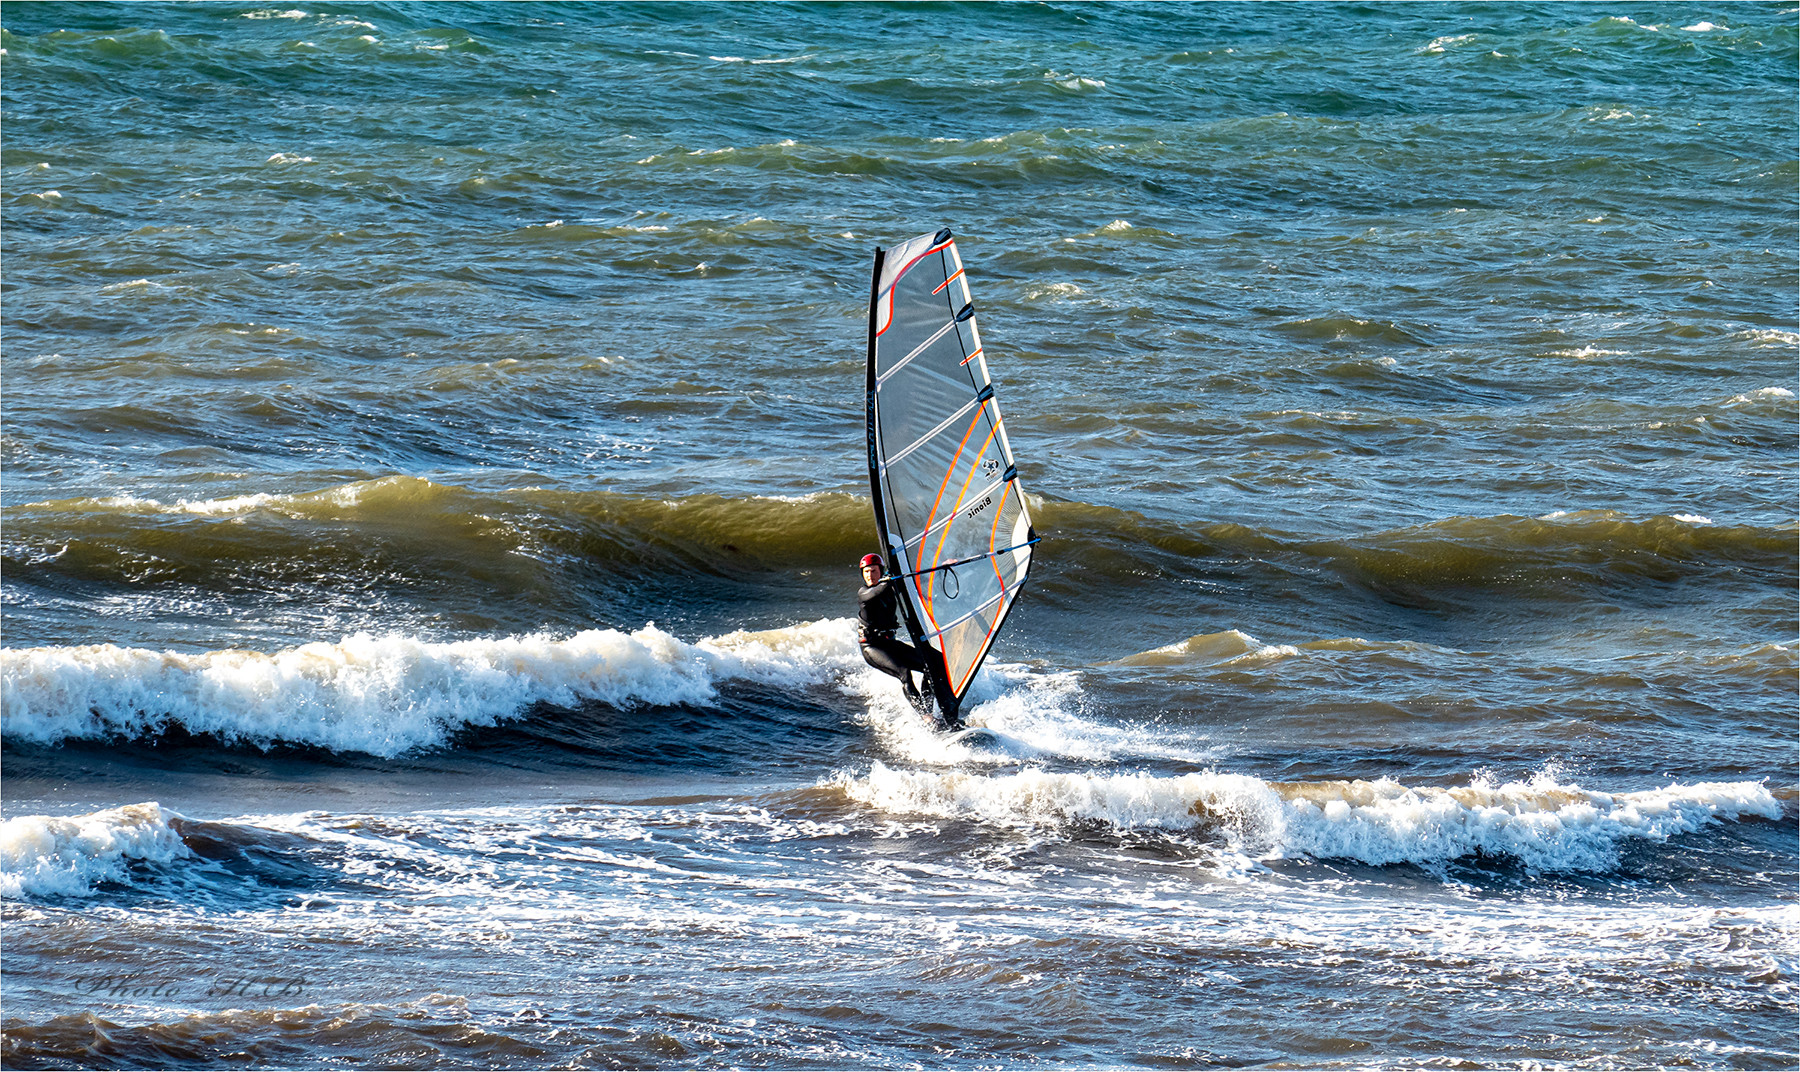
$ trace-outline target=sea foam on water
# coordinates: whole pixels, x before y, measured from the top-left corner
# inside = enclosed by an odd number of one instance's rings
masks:
[[[1007,774],[894,770],[877,761],[866,776],[839,775],[832,783],[853,800],[888,811],[1024,828],[1096,821],[1123,830],[1201,831],[1223,838],[1232,849],[1264,858],[1350,859],[1370,864],[1440,864],[1475,855],[1513,858],[1534,871],[1604,872],[1617,866],[1619,844],[1630,837],[1660,841],[1720,821],[1750,816],[1779,820],[1783,808],[1761,782],[1708,782],[1613,794],[1563,783],[1547,771],[1527,781],[1498,784],[1479,778],[1466,787],[1407,786],[1393,780],[1277,783],[1242,774],[1211,772],[1173,776],[1132,773],[1025,771]]]
[[[89,895],[102,882],[124,882],[133,862],[166,863],[192,855],[171,823],[169,815],[155,801],[119,807],[73,817],[27,816],[0,821],[0,897]]]
[[[689,644],[650,624],[632,632],[589,630],[566,637],[537,635],[444,642],[363,633],[268,653],[240,649],[192,653],[101,645],[0,650],[0,724],[7,739],[39,742],[151,735],[169,727],[265,747],[279,742],[391,756],[416,748],[443,746],[459,728],[496,725],[537,701],[568,706],[591,700],[615,705],[700,703],[712,699],[721,680],[797,683],[820,681],[833,669],[858,664],[850,622],[839,619],[762,632],[739,631]]]

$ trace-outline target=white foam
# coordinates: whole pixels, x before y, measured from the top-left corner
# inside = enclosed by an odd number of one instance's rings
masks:
[[[1196,635],[1180,641],[1118,660],[1119,665],[1152,666],[1215,662],[1235,659],[1262,647],[1261,642],[1254,637],[1239,630],[1233,629],[1218,633]]]
[[[0,896],[85,896],[101,882],[126,882],[132,862],[165,863],[192,855],[158,804],[150,801],[73,817],[25,816],[0,822]]]
[[[260,746],[289,743],[390,756],[415,748],[442,746],[458,728],[498,724],[535,701],[567,705],[583,702],[672,704],[709,701],[719,681],[736,679],[799,684],[819,681],[858,663],[851,622],[840,618],[758,633],[739,632],[688,644],[651,625],[630,633],[594,629],[568,637],[539,635],[434,643],[399,635],[364,634],[268,653],[235,649],[194,654],[103,645],[0,650],[0,726],[9,739],[41,742],[146,735],[170,725]]]
[[[292,497],[265,493],[257,493],[220,499],[195,501],[182,499],[175,504],[172,510],[190,514],[211,515],[238,514],[261,508],[287,500],[291,501]],[[157,507],[162,504],[151,503]]]
[[[1755,391],[1737,395],[1723,403],[1728,406],[1740,406],[1763,400],[1778,399],[1790,399],[1795,397],[1794,391],[1783,387],[1773,386],[1759,389]]]
[[[1696,525],[1709,525],[1713,524],[1711,519],[1701,515],[1684,513],[1672,515],[1674,520]]]
[[[1004,764],[1050,756],[1093,762],[1150,757],[1201,763],[1217,759],[1217,751],[1187,735],[1172,739],[1147,726],[1084,717],[1084,696],[1076,672],[1047,673],[1021,664],[1008,664],[989,660],[968,688],[961,714],[966,726],[986,732],[972,737],[955,737],[936,730],[905,701],[897,681],[870,668],[844,677],[840,687],[866,705],[861,720],[874,731],[887,754],[904,761],[932,766],[954,766],[971,763]]]
[[[171,289],[169,287],[146,278],[141,278],[100,287],[100,293],[106,294],[133,291],[142,289],[146,291]]]
[[[391,489],[404,493],[438,490],[440,486],[409,477],[385,477],[379,479],[352,483],[313,492],[293,493],[262,493],[201,500],[180,499],[171,505],[156,499],[126,495],[97,498],[26,504],[31,507],[67,510],[80,509],[127,510],[169,514],[230,515],[265,509],[279,510],[293,516],[317,515],[322,507],[330,509],[348,509],[358,506],[369,494],[378,494]],[[284,329],[270,327],[253,332],[233,330],[238,334],[281,334]]]
[[[1604,356],[1619,356],[1624,355],[1626,351],[1603,349],[1592,346],[1585,346],[1578,349],[1566,349],[1553,351],[1551,356],[1564,357],[1581,360]]]
[[[1439,37],[1417,50],[1417,54],[1443,54],[1446,50],[1446,46],[1460,44],[1473,39],[1475,34],[1462,34]]]
[[[1085,293],[1079,286],[1072,283],[1058,282],[1029,287],[1025,296],[1028,301],[1035,301],[1047,298],[1070,298],[1083,295]]]
[[[1711,22],[1703,21],[1687,26],[1681,28],[1684,32],[1701,33],[1709,32],[1725,28]]]
[[[1246,775],[1211,772],[1178,776],[1095,773],[1056,773],[1033,769],[1006,775],[893,770],[877,762],[866,777],[839,776],[834,782],[853,799],[886,811],[1027,827],[1097,821],[1122,829],[1209,830],[1223,836],[1234,850],[1269,859],[1302,855],[1319,859],[1352,859],[1372,864],[1440,864],[1476,854],[1513,857],[1535,871],[1606,871],[1616,866],[1619,843],[1628,838],[1664,839],[1721,820],[1748,815],[1779,819],[1782,807],[1762,784],[1753,782],[1673,784],[1661,789],[1611,794],[1560,783],[1553,772],[1499,786],[1481,777],[1465,788],[1408,787],[1392,780],[1274,784]]]
[[[1789,348],[1800,347],[1800,332],[1774,329],[1761,329],[1738,332],[1732,338],[1751,342],[1760,346],[1779,346]]]

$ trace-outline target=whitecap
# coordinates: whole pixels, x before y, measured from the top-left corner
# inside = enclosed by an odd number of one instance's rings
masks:
[[[86,896],[101,882],[126,882],[134,862],[165,863],[193,855],[169,821],[169,815],[155,802],[147,802],[72,817],[24,816],[0,822],[0,896]]]
[[[1724,404],[1728,406],[1741,406],[1763,400],[1782,399],[1790,399],[1795,397],[1794,391],[1784,387],[1772,386],[1733,396]]]
[[[1800,333],[1792,331],[1776,329],[1742,331],[1734,334],[1733,338],[1751,342],[1761,346],[1800,347]]]
[[[986,733],[970,738],[947,735],[933,728],[905,701],[894,679],[866,667],[844,677],[839,688],[862,701],[866,710],[860,720],[871,728],[889,754],[909,762],[942,767],[973,763],[1009,763],[1046,755],[1093,762],[1108,762],[1124,756],[1147,757],[1198,763],[1214,760],[1218,753],[1211,745],[1183,736],[1173,740],[1147,726],[1089,719],[1083,713],[1084,698],[1078,674],[1070,671],[1047,673],[1021,665],[990,662],[979,671],[966,696],[962,714],[966,725]]]
[[[1627,351],[1603,349],[1591,345],[1576,349],[1568,349],[1552,351],[1551,356],[1562,357],[1583,360],[1606,356],[1623,356]]]
[[[1761,782],[1709,782],[1611,794],[1559,782],[1555,772],[1545,771],[1527,781],[1499,784],[1479,775],[1465,787],[1408,787],[1393,780],[1272,783],[1247,775],[1215,772],[1170,776],[1135,773],[1057,773],[1034,768],[1008,774],[892,770],[877,761],[866,776],[838,775],[831,783],[857,801],[887,812],[969,820],[1009,827],[1041,828],[1096,821],[1121,829],[1211,830],[1238,851],[1264,858],[1354,859],[1369,864],[1441,864],[1477,854],[1512,857],[1535,871],[1606,872],[1617,865],[1619,843],[1632,838],[1660,841],[1719,821],[1750,816],[1779,819],[1783,808]]]
[[[400,634],[351,636],[273,652],[231,650],[191,653],[102,645],[0,650],[0,723],[7,738],[40,742],[144,736],[176,724],[188,731],[261,746],[283,742],[391,756],[416,748],[442,746],[459,728],[498,725],[537,701],[569,706],[588,700],[620,705],[708,702],[724,679],[795,685],[818,681],[859,664],[848,619],[823,621],[758,633],[738,632],[687,644],[650,624],[631,633],[593,629],[565,637],[543,634],[435,643]]]
[[[1027,289],[1025,296],[1028,301],[1038,301],[1046,298],[1059,299],[1065,299],[1084,295],[1085,291],[1074,283],[1060,282],[1033,286]]]
[[[1442,36],[1414,51],[1418,54],[1440,54],[1446,52],[1446,46],[1454,45],[1469,41],[1474,38],[1475,34],[1462,34],[1458,35]]]
[[[164,284],[158,283],[146,278],[140,278],[132,280],[107,285],[100,288],[100,293],[105,294],[119,293],[140,290],[144,291],[167,290],[172,288]]]

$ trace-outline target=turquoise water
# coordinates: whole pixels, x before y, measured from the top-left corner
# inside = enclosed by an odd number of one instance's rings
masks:
[[[1796,1058],[1796,473],[1798,9],[1781,5],[12,5],[0,12],[3,619],[3,1050],[8,1067],[1148,1065],[1790,1067]],[[861,395],[871,251],[947,225],[955,230],[1042,546],[968,714],[994,736],[964,744],[927,734],[849,639],[855,559],[872,543]]]

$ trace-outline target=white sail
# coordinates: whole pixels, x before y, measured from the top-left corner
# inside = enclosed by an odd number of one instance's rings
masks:
[[[876,252],[870,316],[867,392],[868,454],[876,518],[890,573],[901,576],[909,628],[917,643],[937,654],[933,675],[938,701],[952,717],[1026,579],[1035,538],[978,333],[968,283],[949,229]]]

